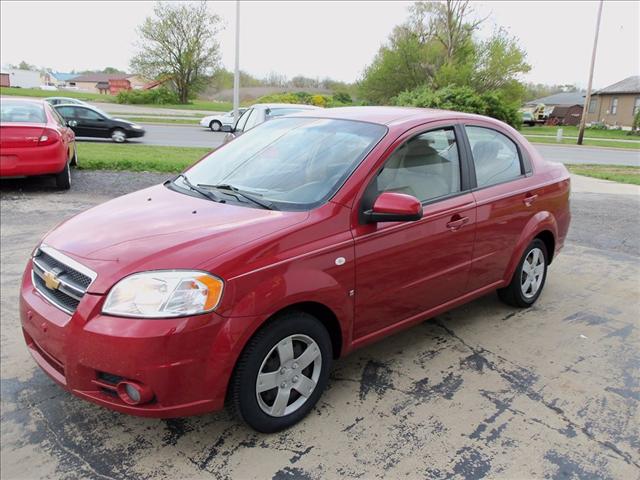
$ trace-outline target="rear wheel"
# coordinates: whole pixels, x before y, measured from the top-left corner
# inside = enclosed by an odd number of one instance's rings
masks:
[[[327,383],[332,357],[332,344],[327,330],[315,317],[302,312],[290,312],[279,317],[257,333],[248,343],[238,361],[230,387],[230,396],[237,414],[250,426],[259,432],[270,433],[287,428],[304,418],[317,402]]]
[[[127,135],[125,131],[121,129],[118,128],[113,130],[111,134],[111,138],[114,142],[119,143],[124,143],[127,139]]]
[[[73,157],[71,158],[70,165],[76,167],[77,167],[78,163],[77,154],[77,147],[74,148]]]
[[[71,174],[69,162],[67,162],[63,170],[59,173],[55,175],[55,179],[56,187],[62,190],[66,190],[70,189],[71,183]]]
[[[220,122],[216,120],[210,122],[209,127],[213,132],[217,132],[221,130],[221,126],[222,126],[221,122]]]
[[[498,290],[498,294],[501,300],[510,305],[523,308],[533,305],[541,294],[546,279],[548,260],[548,253],[545,245],[543,241],[536,238],[529,245],[525,251],[515,272],[510,284],[506,287]]]

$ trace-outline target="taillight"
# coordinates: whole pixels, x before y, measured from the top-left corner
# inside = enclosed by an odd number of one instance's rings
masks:
[[[57,142],[61,139],[60,135],[57,131],[53,129],[45,128],[41,134],[38,140],[38,146],[44,146],[51,145]]]

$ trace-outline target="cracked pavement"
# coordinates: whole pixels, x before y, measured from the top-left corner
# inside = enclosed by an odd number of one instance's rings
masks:
[[[161,181],[163,175],[74,171],[74,188],[66,194],[53,191],[41,180],[3,182],[0,189],[1,237],[1,466],[3,478],[272,478],[276,479],[373,478],[616,478],[640,478],[640,195],[627,191],[602,193],[590,183],[572,195],[573,224],[566,247],[550,267],[546,288],[537,304],[527,311],[506,307],[492,294],[360,350],[335,363],[327,391],[306,420],[290,430],[274,435],[256,434],[225,412],[173,420],[144,419],[122,415],[83,401],[62,390],[35,365],[24,346],[17,310],[18,286],[25,262],[40,236],[63,219],[111,197]]]

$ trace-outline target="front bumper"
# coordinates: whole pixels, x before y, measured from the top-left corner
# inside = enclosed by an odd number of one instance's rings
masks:
[[[137,138],[142,137],[145,135],[146,131],[143,129],[128,129],[126,133],[128,138]]]
[[[134,415],[167,418],[187,416],[218,410],[223,407],[228,382],[241,347],[238,340],[241,336],[237,330],[249,319],[226,319],[214,313],[174,319],[143,320],[108,316],[100,313],[105,296],[86,293],[75,312],[70,315],[57,308],[41,295],[32,284],[30,262],[21,285],[20,312],[25,340],[32,356],[41,368],[59,384],[77,396],[111,409]],[[124,402],[108,388],[110,379],[120,377],[146,385],[154,392],[152,402],[140,405],[130,405]]]

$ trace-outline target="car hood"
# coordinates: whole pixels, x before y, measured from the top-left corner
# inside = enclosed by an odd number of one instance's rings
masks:
[[[254,240],[274,233],[303,221],[308,217],[308,212],[283,212],[219,203],[173,191],[163,185],[159,185],[117,198],[90,209],[64,222],[45,236],[43,243],[60,251],[95,271],[99,275],[88,290],[93,293],[104,293],[116,282],[125,276],[140,271],[162,269],[195,269],[202,265],[214,265],[217,257]]]

